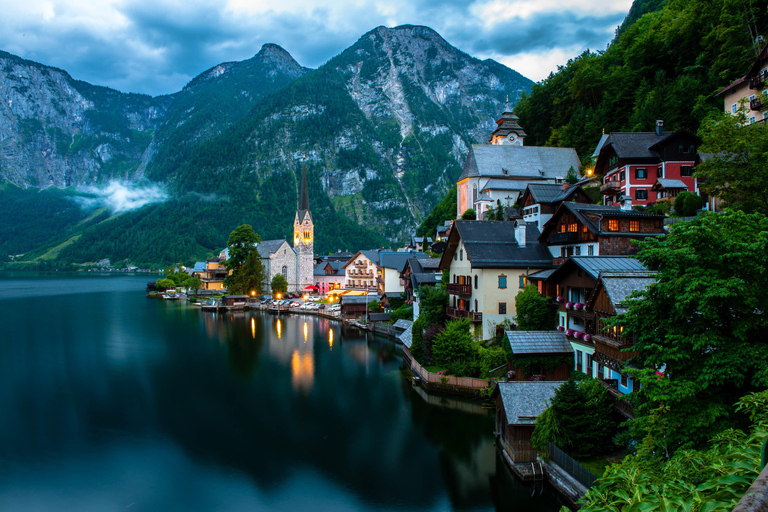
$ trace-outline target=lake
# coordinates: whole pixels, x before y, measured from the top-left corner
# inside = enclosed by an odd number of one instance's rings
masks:
[[[145,298],[144,287],[155,275],[125,275],[0,273],[0,412],[0,510],[23,511],[375,511],[388,510],[417,511],[556,511],[563,504],[552,489],[524,485],[512,478],[494,448],[492,412],[478,403],[432,396],[412,387],[402,368],[401,348],[391,341],[314,316],[292,315],[279,317],[260,312],[213,314],[183,303]]]

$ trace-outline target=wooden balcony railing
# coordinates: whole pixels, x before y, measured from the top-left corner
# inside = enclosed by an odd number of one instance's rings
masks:
[[[621,191],[621,183],[618,181],[609,181],[600,186],[600,190],[601,194],[606,195],[614,195]]]
[[[559,243],[574,243],[578,242],[579,238],[579,233],[575,232],[565,232],[563,233],[554,233],[550,235],[550,243],[556,244]]]
[[[750,109],[753,110],[761,110],[763,109],[763,105],[762,101],[760,97],[756,97],[752,99],[750,99]]]
[[[623,362],[627,361],[636,355],[636,352],[628,351],[624,351],[622,350],[632,346],[632,344],[630,343],[619,341],[604,336],[596,335],[592,335],[592,339],[595,343],[595,350],[602,353],[616,361]]]
[[[447,293],[452,295],[465,296],[470,296],[472,292],[471,291],[471,284],[467,284],[447,283]]]
[[[466,318],[470,319],[474,323],[482,323],[482,312],[477,312],[462,310],[456,308],[452,308],[448,307],[450,308],[446,308],[446,313],[449,318],[461,319]]]

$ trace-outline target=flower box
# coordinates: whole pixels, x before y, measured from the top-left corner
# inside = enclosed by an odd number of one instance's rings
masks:
[[[571,302],[566,302],[565,305],[566,309],[571,309],[573,307],[573,303]]]
[[[557,296],[556,301],[559,302],[563,302],[564,298],[561,296]]]
[[[583,339],[586,341],[591,341],[591,339],[592,339],[590,334],[584,334]]]
[[[566,331],[566,335],[569,336],[573,336],[574,331],[570,329],[569,329],[567,330]]]
[[[577,339],[582,339],[583,335],[583,333],[575,330],[574,335]]]
[[[558,331],[562,331],[561,332],[565,330],[564,326],[559,326],[557,327]]]
[[[583,304],[579,303],[575,303],[573,307],[574,307],[575,310],[582,310],[584,306]]]

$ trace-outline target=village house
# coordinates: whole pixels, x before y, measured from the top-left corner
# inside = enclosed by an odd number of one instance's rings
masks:
[[[663,121],[658,120],[655,132],[621,132],[606,134],[602,136],[596,150],[598,154],[595,166],[595,173],[603,176],[603,184],[600,190],[604,197],[604,205],[619,204],[623,198],[631,198],[634,204],[643,205],[671,200],[682,190],[681,185],[690,192],[699,194],[698,180],[693,177],[695,167],[700,161],[697,149],[701,143],[701,139],[685,131],[665,133],[663,129]]]
[[[633,241],[664,234],[663,216],[636,210],[631,207],[631,200],[627,200],[623,207],[564,202],[558,208],[549,221],[545,224],[538,241],[547,246],[555,259],[554,264],[559,265],[569,256],[625,255],[637,253],[638,247]]]
[[[377,281],[379,286],[377,292],[391,296],[394,294],[402,294],[404,297],[405,287],[405,283],[402,281],[401,276],[403,270],[410,259],[428,259],[427,255],[421,252],[410,251],[406,252],[401,252],[381,251],[379,254],[379,262],[378,269],[380,276]]]
[[[507,366],[511,376],[510,380],[525,381],[530,380],[563,381],[568,379],[572,368],[570,363],[573,357],[574,350],[564,334],[559,331],[505,331],[505,340],[509,345],[512,355]],[[525,359],[533,361],[529,365]]]
[[[206,260],[202,269],[198,270],[199,263],[196,263],[193,275],[197,275],[200,279],[202,283],[201,288],[207,290],[219,290],[224,289],[224,280],[231,273],[225,266],[226,259],[221,256]]]
[[[558,381],[512,381],[508,382],[499,382],[492,394],[496,409],[496,432],[502,449],[511,464],[530,463],[536,461],[537,453],[531,444],[531,439],[535,425],[535,419],[549,407],[557,389],[564,382]]]
[[[536,227],[523,222],[487,221],[460,221],[456,220],[447,247],[441,259],[440,270],[449,270],[449,281],[447,288],[449,297],[448,318],[468,318],[475,326],[476,335],[481,339],[488,339],[495,335],[495,327],[505,322],[512,322],[516,313],[515,296],[527,284],[526,275],[552,266],[552,257],[544,245],[538,242],[539,231]]]
[[[723,97],[725,112],[735,115],[743,104],[746,110],[747,122],[751,124],[768,120],[768,105],[764,102],[768,93],[768,56],[768,45],[761,51],[744,76],[740,78],[716,94]]]
[[[497,123],[498,127],[491,137],[491,144],[473,144],[470,149],[461,174],[457,182],[457,219],[469,208],[476,210],[478,220],[481,219],[488,206],[497,205],[508,207],[514,206],[518,199],[529,183],[562,183],[571,167],[577,174],[580,167],[580,160],[574,148],[522,146],[525,133],[517,123],[518,119],[508,108]]]
[[[377,278],[381,276],[378,270],[379,250],[360,250],[342,266],[346,275],[346,289],[370,290],[374,290],[378,289]]]
[[[527,186],[521,198],[520,202],[522,209],[523,220],[528,223],[534,223],[541,232],[544,225],[553,215],[561,203],[565,201],[592,204],[591,200],[580,186],[572,186],[567,183],[561,185],[553,184],[531,184]]]
[[[314,269],[314,278],[313,282],[319,293],[323,294],[333,290],[345,288],[346,282],[346,273],[342,262],[330,260],[315,264]]]
[[[404,289],[404,295],[405,303],[413,305],[413,318],[418,318],[420,307],[420,302],[418,293],[421,286],[429,286],[433,287],[442,280],[442,272],[440,269],[440,258],[409,258],[406,263],[401,274],[401,279]]]

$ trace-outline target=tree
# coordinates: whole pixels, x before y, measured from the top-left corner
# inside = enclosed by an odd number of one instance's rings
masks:
[[[174,281],[168,278],[164,278],[166,279],[158,280],[155,284],[156,289],[165,290],[175,288],[176,285]]]
[[[527,331],[530,330],[546,330],[553,329],[556,323],[557,314],[555,310],[549,306],[547,299],[539,294],[537,287],[535,285],[529,284],[515,296],[515,302],[517,314],[515,320],[519,330]]]
[[[725,206],[750,213],[757,212],[768,214],[768,125],[764,123],[748,126],[743,107],[734,115],[718,112],[705,120],[699,133],[704,141],[699,151],[713,155],[696,167],[696,177],[705,179],[700,186],[705,193],[719,197],[723,201]]]
[[[367,305],[367,309],[369,312],[373,312],[375,313],[379,312],[383,310],[382,304],[377,300],[371,300]]]
[[[227,246],[229,252],[225,267],[232,272],[225,279],[224,284],[228,289],[230,293],[247,294],[251,292],[260,293],[263,287],[266,277],[256,245],[261,241],[261,237],[247,224],[239,226],[230,233]]]
[[[469,331],[470,323],[468,319],[452,320],[447,324],[445,329],[435,336],[432,346],[432,354],[435,364],[445,368],[453,375],[468,376],[474,376],[478,369],[478,348]]]
[[[696,194],[685,191],[681,191],[675,199],[674,206],[675,214],[680,217],[691,217],[696,215],[703,205],[702,199]]]
[[[674,224],[668,236],[649,239],[641,243],[638,258],[649,269],[658,270],[657,280],[639,294],[637,300],[628,301],[628,311],[615,320],[634,335],[635,370],[630,370],[642,384],[641,390],[630,394],[635,406],[635,419],[629,422],[635,439],[650,437],[659,450],[672,454],[677,448],[701,445],[712,434],[739,424],[731,404],[748,392],[768,387],[768,319],[764,313],[768,308],[768,269],[765,264],[768,235],[768,218],[761,214],[727,211],[721,214],[705,214],[690,221]]]
[[[424,326],[432,324],[437,324],[444,325],[447,318],[445,310],[448,304],[448,295],[445,288],[441,286],[421,286],[419,289],[420,313],[419,318],[423,320]]]
[[[193,276],[186,282],[186,286],[188,290],[194,290],[196,294],[197,292],[202,285],[202,283],[201,279],[197,276]]]
[[[288,283],[285,277],[282,273],[277,273],[272,279],[270,285],[273,293],[285,293],[288,287]]]
[[[576,184],[579,180],[578,174],[577,173],[573,166],[570,166],[567,172],[565,179],[566,182],[570,184]]]
[[[471,208],[468,208],[461,216],[461,220],[476,220],[477,215],[475,210]]]

